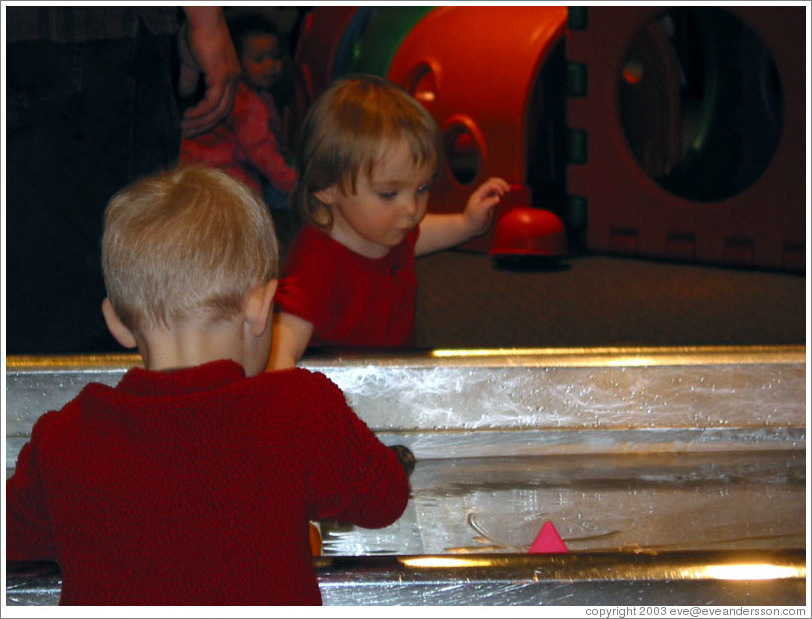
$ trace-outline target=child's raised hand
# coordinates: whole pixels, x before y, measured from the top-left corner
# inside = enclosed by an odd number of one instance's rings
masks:
[[[503,179],[494,177],[488,179],[473,192],[469,198],[464,211],[451,214],[442,214],[430,213],[425,216],[420,225],[420,234],[415,249],[415,256],[421,256],[457,245],[483,233],[489,228],[493,214],[493,210],[503,196],[511,189],[511,185]]]
[[[467,202],[464,217],[474,236],[480,234],[487,230],[491,222],[494,207],[498,204],[502,196],[510,191],[511,185],[503,178],[491,177],[483,183],[472,193]]]

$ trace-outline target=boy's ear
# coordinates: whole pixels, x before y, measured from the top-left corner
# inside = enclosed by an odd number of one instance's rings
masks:
[[[278,283],[277,279],[272,279],[265,283],[258,285],[250,290],[246,302],[245,317],[253,336],[261,336],[269,326],[273,305],[273,300]]]
[[[111,303],[109,298],[105,298],[102,303],[102,312],[109,331],[118,342],[125,348],[135,348],[137,344],[134,334],[122,323]]]

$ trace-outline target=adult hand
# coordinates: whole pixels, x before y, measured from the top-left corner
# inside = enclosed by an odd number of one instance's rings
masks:
[[[241,71],[239,62],[225,20],[221,7],[201,6],[184,8],[187,20],[179,36],[180,71],[178,88],[181,98],[193,95],[201,71],[205,75],[206,89],[203,99],[195,106],[185,112],[181,122],[181,129],[185,137],[193,137],[211,129],[227,116],[231,110]]]

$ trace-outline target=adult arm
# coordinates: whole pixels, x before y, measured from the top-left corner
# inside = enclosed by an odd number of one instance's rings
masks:
[[[179,95],[185,98],[194,93],[201,72],[205,74],[206,90],[203,99],[195,106],[185,112],[181,124],[181,128],[185,137],[193,137],[210,130],[230,113],[241,72],[239,61],[227,27],[222,7],[212,6],[184,7],[187,20],[181,31],[179,39],[179,52],[180,56]]]

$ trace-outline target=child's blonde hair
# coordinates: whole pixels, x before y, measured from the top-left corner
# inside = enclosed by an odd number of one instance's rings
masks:
[[[242,183],[218,170],[199,167],[180,167],[141,179],[117,193],[107,205],[102,243],[102,262],[108,298],[123,324],[132,330],[169,326],[178,321],[214,321],[232,317],[242,311],[245,295],[251,287],[278,277],[278,243],[272,219],[262,200]]]
[[[405,90],[383,78],[371,75],[360,75],[340,79],[324,92],[307,114],[298,137],[296,157],[299,179],[293,194],[293,204],[300,209],[305,220],[319,227],[328,228],[333,224],[329,209],[314,196],[315,192],[336,185],[346,193],[354,193],[358,176],[361,170],[370,175],[383,154],[383,149],[399,139],[407,139],[415,164],[421,166],[428,163],[440,169],[443,146],[440,131],[430,113]]]

